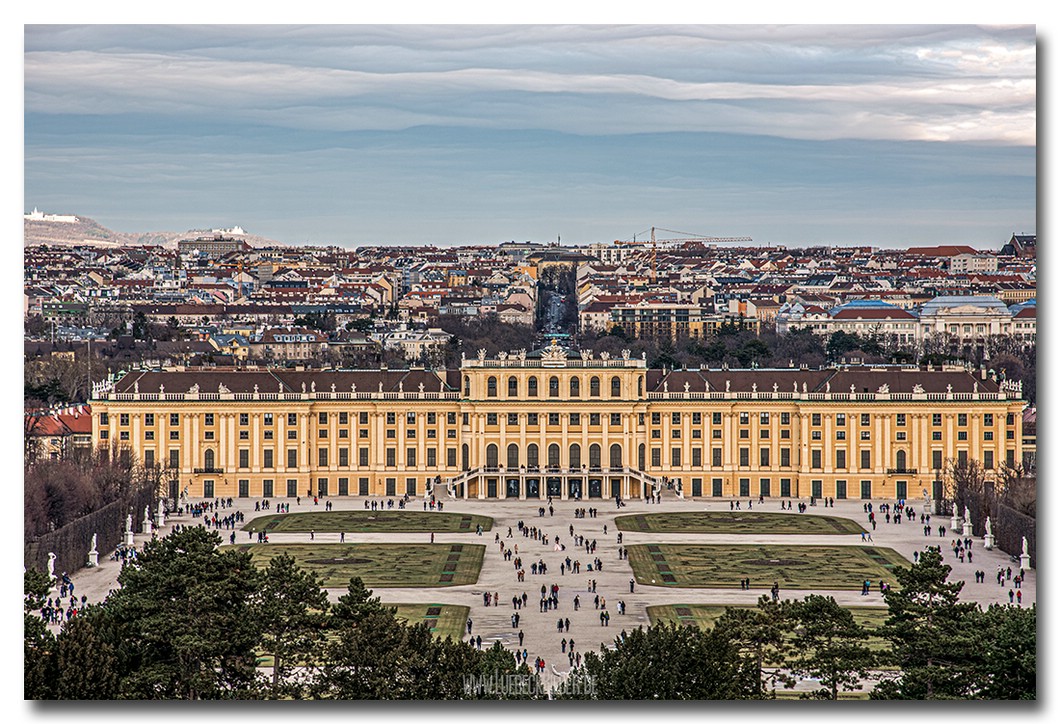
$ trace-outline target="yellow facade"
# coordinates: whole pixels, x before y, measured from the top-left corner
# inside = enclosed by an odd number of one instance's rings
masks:
[[[643,359],[573,357],[554,347],[537,356],[523,354],[465,360],[459,370],[297,371],[284,369],[130,372],[111,388],[98,390],[92,405],[95,443],[129,448],[141,461],[170,469],[172,481],[164,494],[197,497],[276,497],[322,495],[452,495],[471,498],[638,497],[669,483],[685,497],[820,497],[890,499],[941,495],[935,484],[948,460],[965,457],[991,468],[1022,460],[1022,400],[1017,387],[959,369],[845,367],[825,370],[648,370]]]

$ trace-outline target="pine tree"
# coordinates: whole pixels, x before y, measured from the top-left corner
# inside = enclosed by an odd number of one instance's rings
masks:
[[[786,604],[775,603],[768,596],[760,596],[756,609],[728,608],[715,624],[715,628],[726,632],[756,672],[758,681],[757,694],[761,697],[767,696],[766,690],[775,691],[777,684],[787,687],[794,685],[794,680],[784,667],[791,652],[791,634],[793,623],[787,612]]]
[[[40,614],[50,589],[50,580],[46,574],[36,569],[27,569],[24,575],[24,699],[43,700],[54,698],[54,684],[56,680],[55,637],[48,628]]]
[[[978,609],[975,603],[961,603],[958,598],[964,582],[947,582],[950,567],[944,563],[938,551],[928,550],[920,554],[918,562],[909,568],[895,568],[898,585],[887,590],[884,595],[890,614],[881,631],[893,644],[893,662],[901,669],[898,677],[880,682],[871,695],[873,699],[913,699],[920,700],[966,698],[974,697],[979,687],[981,638],[975,627]]]
[[[984,681],[980,696],[985,699],[996,700],[1036,700],[1036,606],[1024,607],[994,604],[977,616],[975,628],[980,636],[980,647],[983,652],[982,671]]]
[[[788,664],[795,674],[819,679],[822,687],[805,698],[837,700],[840,691],[861,690],[861,682],[875,662],[875,656],[867,645],[868,633],[855,621],[851,611],[840,607],[834,598],[814,594],[789,604],[788,611],[795,623],[796,644]]]
[[[272,698],[304,698],[306,694],[306,682],[310,679],[322,653],[324,631],[328,606],[327,594],[313,575],[298,568],[294,559],[285,553],[271,560],[263,573],[261,587],[252,604],[262,630],[261,651],[273,657],[272,675],[265,695]]]

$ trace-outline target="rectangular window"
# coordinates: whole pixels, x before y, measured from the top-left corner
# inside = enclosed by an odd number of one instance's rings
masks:
[[[681,425],[681,416],[679,412],[671,412],[671,425]]]
[[[267,426],[273,425],[274,421],[273,413],[263,413],[263,424]]]
[[[349,496],[349,478],[342,477],[338,479],[338,496]]]
[[[991,450],[986,450],[983,454],[983,464],[985,469],[993,469],[994,465],[994,452]]]
[[[486,418],[486,422],[487,426],[496,426],[498,421],[497,413],[487,413]]]
[[[349,467],[349,448],[343,447],[338,449],[338,462],[339,466],[344,467]]]
[[[263,468],[270,469],[274,467],[274,451],[271,449],[264,449],[263,452]]]
[[[872,495],[872,486],[870,480],[862,480],[860,484],[861,488],[861,499],[871,499]]]
[[[240,430],[239,433],[239,440],[249,440],[249,431],[245,430]]]
[[[959,413],[957,416],[957,422],[958,426],[967,426],[968,422],[968,417],[966,413]]]
[[[326,425],[328,421],[328,412],[318,412],[318,424],[322,425]]]
[[[846,431],[844,430],[837,430],[836,433],[836,439],[839,440],[846,440]]]
[[[527,425],[535,427],[539,425],[539,420],[538,413],[527,413]]]
[[[860,450],[861,462],[860,469],[867,469],[871,468],[871,450]]]
[[[297,449],[293,448],[287,450],[287,468],[293,469],[298,467],[297,456]]]
[[[718,425],[722,424],[722,414],[719,412],[712,412],[712,425]]]
[[[359,425],[368,425],[368,412],[363,411],[358,413],[359,421]]]
[[[761,425],[769,425],[769,412],[760,412],[759,415]]]
[[[560,424],[559,417],[559,413],[548,413],[548,426],[557,426]]]
[[[790,439],[791,433],[790,429],[781,429],[780,434],[781,439],[786,439],[784,440]]]
[[[345,428],[340,428],[338,432],[339,439],[349,439],[349,430]]]
[[[328,431],[326,428],[322,428],[318,430],[318,438],[321,439],[327,439],[328,437]]]
[[[204,497],[209,498],[214,497],[214,480],[205,480],[203,489],[204,491]]]
[[[433,412],[428,412],[426,421],[428,425],[433,425],[437,424],[437,413]]]
[[[932,413],[932,426],[942,426],[942,414],[936,413]]]
[[[942,439],[942,435],[941,431],[932,431],[932,440],[935,441],[941,441]]]
[[[145,426],[153,426],[155,423],[154,417],[155,417],[153,413],[145,413],[144,418],[144,422]]]
[[[179,425],[179,413],[170,413],[169,419],[169,423],[171,426],[175,426]],[[105,419],[101,421],[105,424],[106,420]],[[107,416],[104,412],[104,418]]]
[[[907,433],[903,431],[900,431],[896,433],[896,440],[899,441],[905,441],[907,438]]]
[[[760,467],[769,467],[770,463],[770,449],[767,447],[761,447],[760,450]]]
[[[416,478],[406,478],[406,482],[405,491],[406,495],[411,496],[416,496]]]
[[[993,431],[989,430],[985,431],[984,432],[984,441],[993,441],[994,439],[994,435]]]
[[[836,413],[835,419],[836,425],[840,427],[845,426],[846,422],[846,415],[843,413]]]
[[[906,414],[902,413],[898,413],[900,414],[896,414],[896,426],[903,427],[901,426],[906,426]]]
[[[264,430],[263,433],[264,440],[270,441],[274,439],[274,430]]]
[[[297,425],[297,413],[287,413],[287,426],[293,426]]]
[[[958,435],[957,439],[960,441],[965,441],[969,438],[968,437],[967,431],[964,430],[958,431],[957,435]]]
[[[994,415],[991,413],[984,413],[983,419],[983,423],[985,427],[990,427],[994,425]]]
[[[847,498],[847,480],[836,480],[836,492],[835,497],[842,500]]]
[[[739,423],[743,425],[749,424],[749,412],[739,412]]]
[[[712,467],[721,467],[723,463],[722,462],[722,448],[718,448],[714,447],[716,448],[712,448]]]
[[[672,429],[671,431],[671,435],[672,439],[680,439],[681,437],[681,430],[679,429]]]
[[[589,422],[590,426],[600,426],[600,413],[590,413],[590,418]]]
[[[274,495],[274,480],[270,479],[266,479],[262,481],[263,490],[262,491],[263,497],[268,498],[272,498]]]
[[[396,467],[396,448],[387,448],[385,453],[386,467]]]
[[[155,439],[154,436],[154,431],[152,430],[148,430],[146,431],[145,432],[145,440],[149,441],[153,441]]]
[[[406,467],[412,468],[416,466],[417,452],[416,448],[406,448]]]
[[[786,412],[782,412],[780,415],[780,421],[781,425],[790,425],[790,413]]]
[[[860,440],[867,441],[871,439],[871,435],[869,430],[861,430],[860,433]]]
[[[149,469],[155,467],[155,452],[152,450],[144,450],[144,466]]]
[[[651,425],[657,425],[661,424],[661,413],[653,412],[651,415]]]
[[[240,449],[238,452],[239,468],[249,468],[249,449]]]
[[[518,413],[507,413],[507,426],[518,426]]]
[[[609,422],[610,426],[618,427],[622,425],[621,417],[621,413],[610,413],[610,417]]]
[[[358,452],[359,462],[360,467],[367,467],[369,464],[369,448],[361,447]]]
[[[396,412],[387,412],[385,419],[387,425],[392,425],[396,424]]]
[[[702,413],[698,412],[692,412],[692,425],[698,425],[702,424]]]
[[[406,428],[406,439],[416,439],[416,432],[415,428]]]
[[[204,440],[214,440],[215,436],[213,431],[204,431]],[[123,435],[127,436],[128,434],[126,431]],[[128,439],[126,437],[122,439]]]
[[[822,440],[822,430],[812,430],[811,433],[811,439],[817,441]]]
[[[349,413],[344,411],[338,413],[338,419],[340,425],[345,425],[349,424]]]
[[[760,481],[760,486],[759,495],[763,497],[770,497],[771,490],[771,486],[770,479],[766,478],[762,478]]]
[[[172,469],[179,469],[180,465],[180,453],[178,449],[171,449],[169,452],[169,467]]]
[[[653,467],[657,467],[661,466],[661,448],[652,448],[651,455],[651,464]]]
[[[835,467],[838,469],[846,469],[846,450],[835,450],[835,460],[836,458]]]
[[[119,413],[119,424],[122,426],[128,426],[130,418],[128,413]],[[207,424],[212,424],[213,414],[207,414]]]
[[[702,449],[698,448],[693,448],[691,452],[692,452],[692,461],[691,463],[693,467],[702,467]]]
[[[739,495],[742,497],[750,497],[750,478],[739,478]]]
[[[722,437],[722,430],[720,429],[713,429],[712,431],[711,438],[714,439],[719,439],[719,441]]]
[[[739,448],[739,465],[742,467],[749,467],[749,448]]]
[[[780,467],[791,467],[791,448],[780,448]]]
[[[761,428],[760,431],[760,439],[769,439],[770,435],[769,434],[770,432],[768,428]]]
[[[811,425],[818,428],[821,424],[821,414],[817,413],[813,413],[811,416]]]
[[[822,465],[822,450],[816,449],[811,451],[811,469],[821,469]]]
[[[411,411],[406,413],[406,424],[410,425],[414,425],[416,422],[416,413]]]
[[[324,447],[318,449],[318,467],[326,467],[328,464],[328,448],[322,448]]]
[[[426,450],[427,456],[426,463],[427,467],[432,468],[437,467],[437,450],[434,448],[429,448]]]
[[[457,452],[456,448],[450,447],[446,449],[446,465],[451,468],[455,468],[457,464],[456,460]]]
[[[297,482],[299,482],[295,479],[289,479],[286,481],[287,497],[295,497],[298,495]]]
[[[860,422],[861,426],[868,426],[871,424],[870,415],[869,413],[862,413],[860,416]]]
[[[943,466],[943,450],[932,450],[932,469],[941,470]]]

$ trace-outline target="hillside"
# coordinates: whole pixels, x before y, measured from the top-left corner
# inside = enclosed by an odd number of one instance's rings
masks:
[[[24,220],[24,244],[28,246],[41,244],[56,245],[68,245],[89,244],[101,246],[144,245],[159,245],[169,248],[174,248],[179,240],[193,238],[210,233],[210,230],[190,230],[182,232],[161,231],[137,233],[119,232],[108,229],[90,218],[78,216],[78,222],[73,223],[33,220]],[[251,246],[260,247],[264,246],[283,245],[279,242],[252,234],[242,236]]]

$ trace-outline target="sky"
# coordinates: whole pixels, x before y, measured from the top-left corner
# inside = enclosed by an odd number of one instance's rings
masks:
[[[629,239],[653,226],[706,236],[749,236],[761,244],[969,245],[996,249],[1013,233],[1036,233],[1036,42],[1034,26],[722,26],[684,25],[369,25],[326,26],[26,25],[24,33],[24,209],[83,215],[118,231],[177,231],[234,226],[289,244],[495,243],[512,240],[577,244]]]

